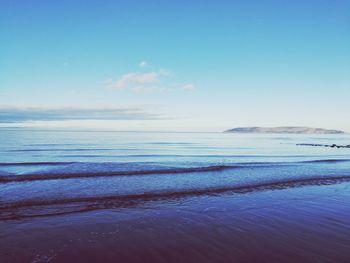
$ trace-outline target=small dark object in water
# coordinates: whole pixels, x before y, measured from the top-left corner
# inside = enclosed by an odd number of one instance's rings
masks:
[[[303,143],[299,144],[295,144],[298,146],[309,146],[320,147],[324,147],[339,148],[337,149],[342,148],[350,148],[350,145],[341,145],[333,144],[329,145],[325,144],[312,144]]]

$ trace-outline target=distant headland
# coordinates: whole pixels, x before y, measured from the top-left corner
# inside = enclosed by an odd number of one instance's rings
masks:
[[[230,129],[223,132],[228,133],[261,133],[265,134],[269,133],[278,134],[342,134],[346,133],[344,131],[336,130],[332,130],[319,128],[301,127],[296,127],[290,126],[292,127],[241,127]]]

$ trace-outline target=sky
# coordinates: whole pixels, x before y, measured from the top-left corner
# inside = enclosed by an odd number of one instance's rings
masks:
[[[73,0],[0,0],[0,127],[37,127],[88,128],[122,130],[193,131],[220,131],[236,127],[249,126],[305,126],[336,129],[350,131],[350,0],[246,0],[178,1],[132,0],[125,1]]]

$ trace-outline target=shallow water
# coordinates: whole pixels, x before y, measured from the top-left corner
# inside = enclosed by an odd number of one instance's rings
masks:
[[[0,130],[0,239],[1,257],[7,262],[96,262],[101,260],[109,262],[227,262],[347,262],[350,256],[349,186],[350,182],[350,149],[296,146],[301,143],[350,144],[350,135],[269,135],[202,133],[158,133]]]

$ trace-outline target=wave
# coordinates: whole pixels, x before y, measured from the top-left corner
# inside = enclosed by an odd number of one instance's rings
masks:
[[[111,162],[96,162],[98,163],[90,162],[78,162],[74,161],[62,162],[52,161],[54,162],[6,162],[0,163],[0,167],[3,166],[31,166],[52,165],[56,165],[77,164],[125,164],[127,163]],[[350,159],[344,159],[319,159],[311,160],[278,162],[236,162],[230,164],[238,165],[247,164],[245,165],[256,164],[274,164],[279,165],[277,164],[310,163],[322,163],[345,162],[350,162]],[[227,156],[232,157],[258,157],[258,156],[244,155],[159,155],[154,154],[150,155],[122,155],[118,157],[126,156],[127,157],[158,157],[162,156],[171,157],[202,157],[200,156],[209,157],[223,157]],[[260,157],[276,157],[274,156],[259,156]],[[285,156],[288,157],[301,157],[299,156]],[[66,156],[72,156],[71,154]],[[283,155],[278,157],[284,157]],[[81,156],[86,156],[84,155],[78,155]]]
[[[233,169],[240,169],[251,168],[249,169],[276,167],[305,164],[321,164],[350,162],[350,159],[321,159],[317,160],[311,160],[291,162],[241,162],[192,167],[179,167],[154,165],[150,163],[134,162],[136,163],[100,162],[43,162],[4,163],[0,163],[0,167],[4,167],[5,170],[8,167],[21,167],[32,166],[40,168],[40,166],[48,166],[51,168],[47,170],[39,170],[34,173],[30,172],[17,174],[12,172],[10,173],[0,174],[0,183],[18,182],[44,180],[58,180],[76,178],[120,176],[136,176],[156,174],[170,174],[211,172],[228,170]]]
[[[67,155],[58,155],[59,157],[68,158],[101,158],[112,157],[116,157],[117,159],[118,155],[105,155],[101,154],[103,155],[87,154],[71,154]]]
[[[325,159],[321,160],[313,160],[303,161],[303,163],[335,163],[346,162],[350,162],[350,159]]]
[[[119,149],[101,148],[45,148],[41,148],[37,149],[20,149],[6,150],[3,152],[56,152],[54,151],[61,152],[83,152],[88,151],[86,152],[93,151],[110,151],[121,150]]]
[[[54,165],[52,166],[59,165],[63,165],[72,164],[76,162],[16,162],[14,163],[0,163],[0,167],[3,166],[5,167],[10,166],[41,166]]]
[[[156,145],[197,145],[197,143],[189,142],[147,142],[149,143],[145,143],[143,144]]]
[[[55,146],[78,146],[85,145],[83,146],[90,145],[88,146],[96,145],[98,144],[94,144],[80,143],[81,144],[77,143],[40,143],[38,144],[26,144],[23,146],[37,147],[41,147],[45,146],[43,147],[52,146],[50,147]]]
[[[215,195],[227,193],[232,193],[243,194],[257,191],[276,190],[308,186],[319,185],[317,186],[335,184],[350,181],[350,176],[332,176],[328,177],[324,177],[302,178],[290,180],[284,180],[243,185],[215,188],[195,189],[175,191],[170,191],[154,192],[135,194],[121,195],[99,196],[94,196],[54,199],[41,199],[21,201],[5,203],[0,204],[0,220],[14,220],[31,217],[57,215],[81,212],[90,211],[100,209],[106,209],[136,206],[148,201],[158,201],[206,195]]]
[[[79,178],[94,177],[117,176],[134,176],[139,175],[162,174],[169,174],[190,173],[194,173],[216,171],[220,171],[224,170],[229,169],[239,168],[241,166],[231,165],[216,165],[212,166],[183,168],[146,169],[144,170],[133,170],[111,171],[90,172],[74,173],[75,172],[67,173],[47,173],[27,174],[4,176],[0,176],[0,183],[19,182],[27,181],[46,180],[60,179]]]

